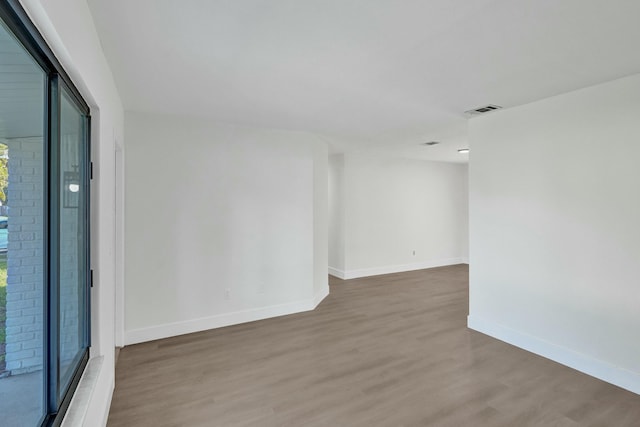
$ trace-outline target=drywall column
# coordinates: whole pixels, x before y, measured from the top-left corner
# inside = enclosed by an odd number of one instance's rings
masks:
[[[640,393],[640,313],[638,309],[640,266],[640,201],[638,160],[640,156],[640,74],[473,119],[469,124],[471,148],[470,171],[470,327],[626,388]]]
[[[314,267],[313,288],[313,299],[314,307],[322,301],[329,293],[327,269],[328,261],[328,230],[329,224],[328,215],[328,188],[327,184],[328,170],[328,149],[327,144],[319,141],[308,142],[312,147],[314,171],[313,182],[313,192],[314,196],[313,201],[313,239],[314,243],[313,250]],[[303,134],[310,138],[309,134]]]
[[[328,229],[329,241],[329,273],[339,277],[344,270],[345,246],[344,215],[345,204],[344,195],[344,154],[334,154],[329,157],[328,180],[328,191],[329,195],[328,199],[329,213]]]

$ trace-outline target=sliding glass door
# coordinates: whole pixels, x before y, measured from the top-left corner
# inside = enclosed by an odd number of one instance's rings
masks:
[[[90,278],[89,240],[90,124],[89,109],[51,53],[16,1],[0,2],[0,426],[57,426],[61,421],[89,357],[89,312]]]
[[[45,298],[46,293],[45,270],[46,239],[45,234],[46,213],[45,174],[46,134],[45,136],[47,75],[3,23],[0,28],[0,243],[0,425],[17,426],[35,426],[45,417],[47,410],[45,394],[47,384],[46,371],[47,352],[44,341],[46,337]]]

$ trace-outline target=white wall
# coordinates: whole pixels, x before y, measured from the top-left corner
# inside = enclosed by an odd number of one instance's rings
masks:
[[[94,380],[88,388],[82,388],[82,404],[76,404],[76,399],[72,402],[67,418],[73,417],[73,425],[97,426],[106,424],[114,382],[114,245],[115,215],[113,210],[114,190],[114,139],[123,140],[124,116],[121,102],[109,67],[103,54],[88,6],[84,0],[21,0],[22,4],[80,91],[91,108],[92,120],[92,154],[94,165],[94,179],[92,189],[92,266],[95,271],[92,293],[92,342],[90,366]]]
[[[327,261],[326,213],[327,209],[327,150],[325,144],[311,134],[214,124],[205,120],[172,116],[161,116],[126,112],[127,157],[126,162],[125,240],[127,259],[125,270],[126,295],[125,338],[128,344],[237,323],[312,309],[328,292],[326,269]]]
[[[329,196],[328,200],[329,212],[328,230],[329,250],[329,254],[328,265],[333,269],[339,272],[344,270],[344,251],[345,247],[344,240],[345,236],[344,231],[344,154],[334,154],[329,157],[328,180],[328,186]],[[339,274],[334,271],[332,274]]]
[[[471,234],[470,307],[469,326],[473,328],[631,390],[640,393],[640,309],[640,228],[637,223],[640,216],[640,167],[640,74],[474,119],[470,122],[471,156],[470,182]]]
[[[328,188],[327,184],[328,170],[328,146],[322,139],[311,143],[313,154],[314,163],[313,190],[313,213],[314,225],[313,238],[314,276],[313,280],[314,288],[314,296],[313,307],[317,306],[329,293],[327,269],[328,261]]]
[[[466,251],[467,229],[467,165],[398,158],[376,154],[346,153],[343,160],[337,158],[332,160],[333,179],[344,187],[341,195],[339,190],[332,191],[332,202],[343,214],[331,215],[332,221],[339,220],[345,221],[343,225],[330,224],[334,234],[330,248],[332,262],[340,262],[337,250],[344,241],[344,268],[330,264],[330,272],[338,277],[349,278],[434,267],[465,262],[468,256]]]

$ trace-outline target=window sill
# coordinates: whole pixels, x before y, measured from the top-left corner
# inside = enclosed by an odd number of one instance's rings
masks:
[[[70,404],[61,426],[64,427],[79,427],[83,426],[91,398],[96,387],[98,379],[105,357],[101,356],[89,360],[76,390]]]

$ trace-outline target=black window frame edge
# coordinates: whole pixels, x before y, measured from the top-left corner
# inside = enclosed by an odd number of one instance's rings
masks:
[[[90,109],[71,79],[23,8],[18,0],[0,0],[0,18],[27,51],[43,70],[47,78],[44,97],[45,141],[44,163],[45,185],[48,191],[45,195],[44,230],[45,236],[50,236],[51,227],[50,220],[54,205],[52,199],[57,190],[52,193],[51,189],[59,183],[51,180],[52,174],[51,165],[52,143],[59,140],[59,124],[53,124],[52,116],[59,115],[59,95],[52,99],[53,86],[59,86],[61,79],[75,103],[87,119],[86,159],[90,164],[91,148],[90,128],[91,124]],[[57,347],[57,334],[54,338],[51,333],[52,308],[51,269],[52,261],[58,259],[57,249],[53,252],[48,238],[43,253],[46,262],[43,277],[45,281],[43,315],[47,325],[43,331],[43,343],[46,347],[43,356],[44,386],[47,390],[44,406],[46,413],[40,423],[41,427],[56,427],[60,426],[88,362],[91,342],[90,335],[90,281],[86,282],[87,287],[86,308],[87,346],[75,370],[66,392],[55,409],[52,402],[58,399],[57,386],[50,371],[52,363],[57,363],[57,354],[52,354],[52,349]],[[90,215],[90,189],[88,175],[85,171],[82,178],[87,185],[86,212]],[[90,242],[90,222],[88,217],[85,222],[88,242]],[[88,271],[90,271],[90,243],[87,243]]]

